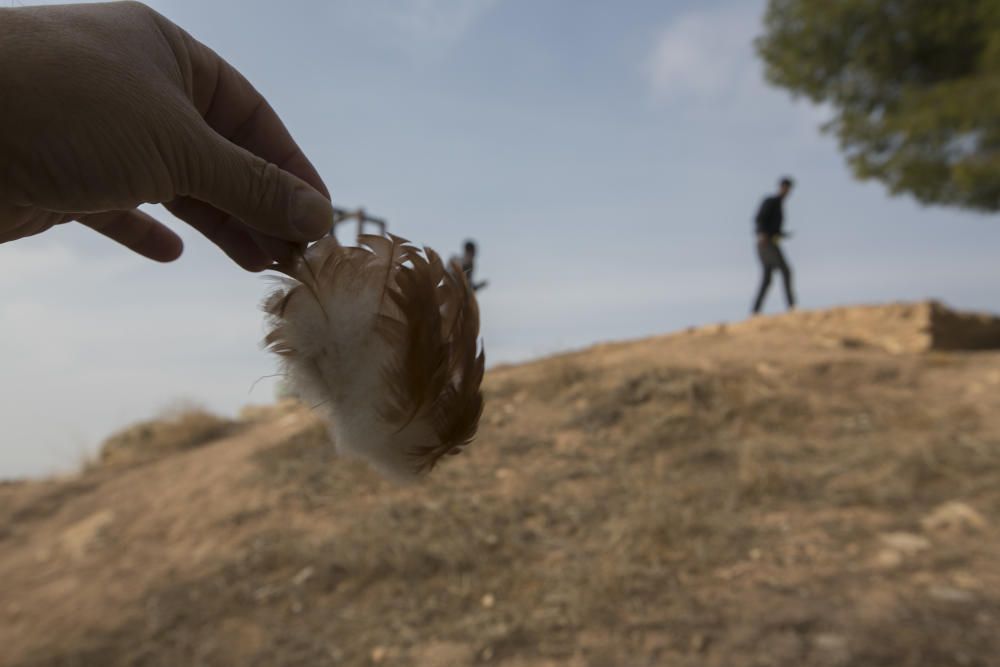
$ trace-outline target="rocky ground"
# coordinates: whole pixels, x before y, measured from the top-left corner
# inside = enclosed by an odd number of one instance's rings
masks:
[[[109,440],[103,458],[71,478],[0,484],[0,666],[69,666],[390,665],[543,667],[748,666],[1000,666],[1000,352],[953,349],[991,346],[993,320],[961,316],[929,303],[794,314],[599,347],[519,366],[494,368],[486,378],[487,407],[478,441],[417,486],[401,487],[380,480],[362,465],[334,458],[322,427],[306,408],[292,403],[250,409],[236,422],[192,412],[133,427]]]

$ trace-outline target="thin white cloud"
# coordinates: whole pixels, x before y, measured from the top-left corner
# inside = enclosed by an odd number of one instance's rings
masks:
[[[473,30],[499,2],[499,0],[370,0],[363,3],[341,3],[328,8],[338,21],[353,24],[376,39],[406,53],[409,57],[421,60],[431,60],[441,57],[449,51]]]
[[[452,43],[459,40],[490,10],[497,4],[497,0],[410,0],[406,2],[380,3],[386,18],[397,30],[414,40],[426,43]]]
[[[674,108],[686,108],[697,115],[690,120],[746,134],[750,133],[779,138],[786,152],[830,151],[829,141],[819,130],[833,115],[831,107],[792,99],[785,91],[769,86],[763,77],[763,66],[752,43],[762,30],[763,2],[742,0],[679,14],[661,30],[644,63],[644,71],[652,98],[658,104]]]
[[[102,257],[100,262],[87,257],[77,249],[61,241],[51,242],[40,238],[3,244],[0,254],[0,282],[9,293],[14,288],[40,281],[51,282],[54,278],[75,276],[74,280],[82,279],[94,283],[118,277],[148,261],[125,251],[118,252],[110,259]]]
[[[56,271],[62,271],[77,265],[80,258],[67,246],[54,244],[38,247],[33,247],[23,243],[22,244],[4,244],[3,260],[0,264],[0,283],[8,285],[15,280],[28,280],[41,274]]]
[[[646,73],[653,93],[660,98],[682,97],[702,99],[716,99],[735,89],[741,88],[760,80],[759,69],[751,43],[760,26],[760,14],[755,3],[741,3],[735,5],[701,9],[679,15],[661,32],[646,64]]]

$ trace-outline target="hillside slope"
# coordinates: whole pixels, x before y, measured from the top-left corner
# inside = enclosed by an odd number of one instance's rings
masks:
[[[478,441],[417,486],[401,487],[382,481],[360,464],[333,458],[323,430],[307,409],[292,403],[261,409],[208,444],[175,453],[116,459],[68,478],[0,485],[0,665],[7,667],[76,666],[391,665],[543,667],[950,665],[997,667],[1000,659],[1000,352],[935,351],[925,315],[940,306],[919,304],[783,316],[591,349],[491,371],[486,380],[487,407]]]

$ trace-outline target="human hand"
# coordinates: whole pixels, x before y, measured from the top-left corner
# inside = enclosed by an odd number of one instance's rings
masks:
[[[0,9],[0,220],[0,243],[35,234],[74,219],[152,259],[170,262],[182,253],[182,242],[176,234],[135,207],[143,203],[159,203],[217,244],[242,267],[253,271],[289,259],[295,246],[323,236],[331,227],[332,211],[326,186],[267,102],[237,70],[173,23],[137,1],[112,3]]]

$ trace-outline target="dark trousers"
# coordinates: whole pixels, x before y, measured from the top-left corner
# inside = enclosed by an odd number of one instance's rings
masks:
[[[760,287],[753,308],[753,313],[759,313],[761,309],[767,292],[770,286],[774,270],[781,271],[787,304],[790,310],[795,304],[795,299],[793,291],[791,271],[778,244],[774,241],[769,239],[759,239],[757,243],[757,249],[763,272]]]

